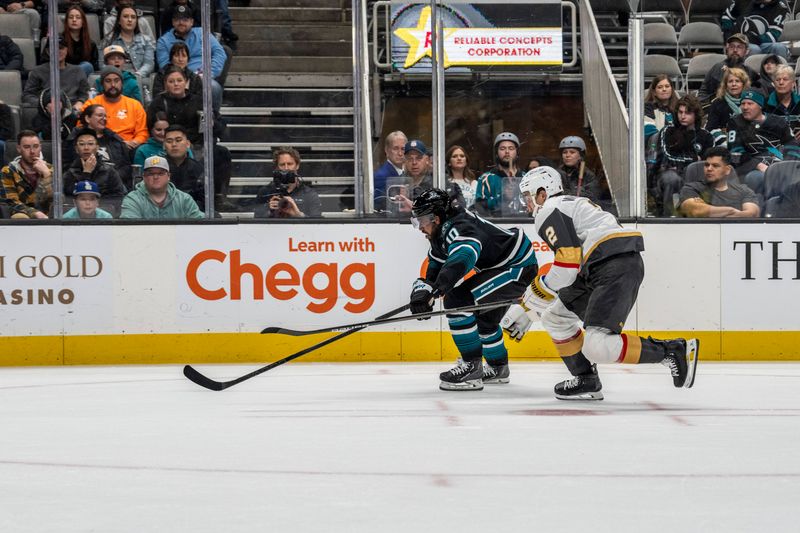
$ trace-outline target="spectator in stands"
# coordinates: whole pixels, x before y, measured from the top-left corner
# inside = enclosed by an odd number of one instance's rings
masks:
[[[111,214],[99,207],[100,190],[97,184],[91,181],[81,181],[76,183],[72,190],[72,194],[74,203],[74,207],[69,210],[63,215],[63,219],[109,219],[113,218]]]
[[[5,154],[5,143],[13,138],[14,132],[14,123],[11,107],[0,100],[0,168],[6,165]]]
[[[124,140],[117,134],[107,127],[107,116],[105,108],[101,105],[93,104],[85,107],[81,114],[80,119],[81,124],[95,132],[98,144],[98,152],[104,161],[113,164],[123,182],[129,182],[131,177],[131,162],[130,151]],[[63,146],[64,151],[63,155],[65,165],[70,164],[77,155],[74,150],[75,135],[81,130],[77,129]]]
[[[476,175],[470,167],[470,163],[469,158],[464,148],[458,145],[455,145],[446,151],[446,169],[445,169],[447,181],[458,186],[464,200],[464,207],[468,209],[472,208],[475,202],[475,197],[477,185]]]
[[[0,14],[5,13],[17,13],[26,15],[31,31],[31,37],[33,38],[39,35],[39,31],[41,24],[41,18],[37,6],[40,0],[0,0]]]
[[[586,151],[586,145],[583,139],[577,136],[568,136],[561,140],[559,147],[561,154],[561,162],[559,169],[564,173],[563,185],[565,194],[575,196],[586,197],[599,204],[600,190],[599,180],[591,170],[587,168],[585,163]]]
[[[785,59],[789,59],[789,51],[787,46],[779,41],[783,32],[784,23],[789,19],[790,12],[789,8],[783,0],[752,0],[748,2],[741,0],[733,0],[721,17],[721,26],[726,36],[737,33],[745,34],[749,40],[749,49],[751,54],[757,54],[762,53],[779,55]]]
[[[789,125],[793,135],[796,140],[800,140],[800,94],[797,93],[795,77],[793,68],[787,65],[779,65],[774,74],[774,89],[768,96],[764,110],[764,114],[780,116],[784,118]]]
[[[79,5],[73,4],[66,10],[63,34],[67,47],[66,63],[79,66],[83,70],[87,77],[99,69],[97,45],[92,41],[85,12]],[[45,62],[50,58],[44,53],[41,59]]]
[[[179,5],[188,9],[191,13],[194,27],[200,28],[202,23],[201,18],[201,13],[199,5],[195,5],[191,0],[174,0],[171,4],[162,9],[160,20],[162,30],[171,27],[173,18]],[[224,41],[235,51],[237,47],[238,36],[233,32],[232,23],[229,11],[228,0],[211,1],[212,8],[216,3],[216,8],[221,12],[221,34]]]
[[[158,156],[153,156],[145,160],[143,171],[143,181],[139,182],[130,193],[125,196],[122,203],[121,219],[201,219],[203,215],[194,199],[188,194],[176,188],[170,179],[169,164],[165,158]]]
[[[135,8],[135,3],[131,0],[115,0],[115,4],[104,19],[103,24],[103,34],[107,39],[115,34],[119,25],[117,23],[117,16],[123,7],[134,7],[136,14],[136,25],[138,29],[137,34],[141,34],[150,38],[154,44],[156,37],[155,33],[148,20],[142,16],[142,12]],[[104,41],[104,46],[115,43]]]
[[[726,59],[715,65],[708,71],[698,92],[698,97],[702,103],[706,103],[714,98],[719,86],[724,73],[728,68],[737,67],[743,69],[748,75],[751,85],[756,84],[759,80],[759,74],[743,63],[748,53],[749,40],[743,33],[736,33],[727,38],[725,50]]]
[[[400,176],[387,179],[387,211],[392,214],[410,214],[411,206],[415,198],[424,191],[433,187],[433,180],[431,172],[430,157],[424,143],[420,140],[415,139],[406,143],[404,147],[404,173]]]
[[[191,147],[186,130],[182,125],[169,125],[166,130],[164,136],[164,147],[170,170],[171,180],[177,188],[191,195],[197,202],[199,206],[204,205],[204,187],[205,183],[204,176],[204,165],[192,158],[189,154]]]
[[[171,66],[177,66],[182,70],[186,79],[187,88],[187,92],[202,99],[202,79],[188,68],[188,48],[184,42],[177,42],[171,47],[170,54],[170,63],[156,73],[153,80],[153,95],[157,95],[165,91],[164,76],[165,71]],[[219,112],[222,93],[214,90],[212,85],[212,102],[215,112]]]
[[[272,184],[259,190],[257,194],[257,204],[254,210],[254,217],[259,218],[321,217],[321,202],[315,190],[303,182],[299,175],[301,159],[298,151],[290,147],[282,147],[273,152],[274,171]]]
[[[166,130],[170,126],[166,112],[160,111],[148,117],[148,128],[150,135],[147,142],[138,147],[134,156],[133,164],[143,166],[145,159],[155,155],[166,157],[166,152],[164,148],[164,142]],[[194,158],[191,147],[188,150],[189,157]]]
[[[716,145],[721,145],[727,142],[727,126],[731,117],[740,113],[741,96],[744,91],[750,88],[750,80],[745,71],[737,67],[726,69],[723,75],[722,82],[718,88],[716,98],[712,101],[708,111],[708,117],[705,129],[711,133],[714,138]]]
[[[103,52],[105,65],[114,67],[120,70],[123,82],[122,87],[122,94],[127,97],[134,99],[142,103],[143,101],[142,96],[137,78],[133,73],[127,70],[123,70],[127,59],[127,55],[124,48],[119,45],[110,45],[105,48]],[[99,94],[103,91],[102,82],[99,77],[95,82],[95,88]]]
[[[667,75],[662,74],[655,77],[652,81],[645,97],[644,110],[644,118],[645,140],[662,130],[667,125],[673,123],[673,118],[678,100],[678,96],[675,90],[672,82]]]
[[[388,134],[384,141],[384,152],[387,160],[376,170],[373,178],[374,186],[374,198],[376,207],[385,202],[386,190],[386,181],[390,178],[395,178],[403,174],[404,154],[404,147],[408,140],[406,135],[399,129]]]
[[[741,114],[733,116],[728,123],[728,145],[737,174],[744,177],[745,183],[757,194],[763,194],[764,173],[769,165],[776,161],[783,160],[783,148],[790,148],[793,155],[797,153],[796,146],[788,146],[794,140],[787,122],[783,117],[764,114],[765,96],[757,90],[749,89],[742,94]]]
[[[202,74],[202,43],[203,33],[200,27],[193,28],[192,14],[186,6],[176,6],[171,24],[173,29],[165,33],[158,40],[156,49],[157,61],[160,68],[164,68],[170,62],[170,52],[174,43],[180,41],[185,41],[189,54],[187,67],[196,74]],[[227,59],[227,54],[220,44],[213,35],[209,35],[211,51],[212,84],[212,91],[218,93],[217,100],[221,101],[222,93],[222,87],[218,80],[222,73]]]
[[[677,199],[684,182],[684,175],[686,167],[693,162],[700,161],[707,150],[714,146],[714,141],[709,132],[699,126],[702,122],[702,110],[699,102],[695,97],[688,95],[678,100],[676,113],[677,123],[666,126],[661,132],[649,139],[648,146],[648,188],[655,198],[659,215],[668,217],[677,215]]]
[[[787,64],[787,61],[783,58],[775,54],[767,55],[762,61],[759,73],[760,78],[757,87],[765,94],[769,94],[769,92],[773,90],[773,83],[775,72],[778,66]]]
[[[519,151],[520,143],[518,137],[510,132],[502,132],[496,136],[493,147],[495,166],[490,169],[479,177],[477,182],[474,206],[477,212],[485,215],[500,216],[503,203],[503,196],[504,182],[512,181],[517,186],[520,179],[524,174],[524,170],[518,167]]]
[[[686,183],[680,191],[680,212],[688,217],[698,218],[705,217],[728,217],[732,218],[751,217],[757,217],[759,213],[758,199],[753,191],[745,185],[736,184],[728,181],[729,176],[732,171],[730,151],[723,147],[713,147],[706,152],[704,156],[705,162],[704,166],[705,182],[698,181]]]
[[[123,197],[127,191],[114,165],[104,158],[99,152],[99,145],[96,132],[90,128],[84,128],[77,131],[75,135],[75,149],[77,156],[63,176],[64,191],[70,191],[75,188],[78,182],[89,181],[93,182],[99,186],[99,190],[105,197]]]
[[[29,130],[21,130],[17,136],[17,151],[20,155],[0,170],[0,202],[8,207],[12,213],[12,218],[27,218],[46,219],[53,200],[52,180],[53,174],[53,166],[43,160],[41,149],[41,143],[36,132]]]
[[[103,89],[103,93],[88,101],[87,105],[98,104],[103,106],[107,114],[107,127],[119,135],[123,139],[130,150],[134,150],[148,139],[146,114],[142,105],[139,101],[122,95],[122,84],[123,76],[120,70],[112,66],[105,66],[101,72],[100,78]]]
[[[88,98],[89,87],[86,74],[81,68],[67,63],[66,59],[68,52],[66,41],[63,37],[59,36],[59,78],[61,91],[66,94],[75,110],[79,113]],[[23,93],[23,104],[30,107],[39,107],[41,93],[50,87],[50,65],[45,63],[34,68],[29,74]]]
[[[202,23],[200,7],[190,0],[173,0],[172,2],[161,9],[159,21],[162,34],[167,32],[169,28],[172,28],[174,17],[178,6],[183,6],[190,14],[192,18],[194,27],[200,28]]]
[[[122,48],[125,55],[125,59],[129,60],[135,74],[139,79],[146,81],[155,69],[155,42],[153,38],[140,31],[138,11],[131,5],[123,5],[120,9],[120,17],[114,25],[111,33],[107,35],[103,42],[105,48],[111,45],[116,45]],[[114,65],[122,69],[122,65]]]
[[[0,71],[7,71],[16,70],[21,73],[24,72],[24,57],[18,45],[9,37],[5,35],[0,35]]]

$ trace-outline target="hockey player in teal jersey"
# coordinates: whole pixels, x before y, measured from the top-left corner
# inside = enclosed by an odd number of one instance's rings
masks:
[[[413,314],[431,311],[436,297],[443,297],[445,309],[519,298],[537,273],[537,264],[533,245],[520,228],[504,229],[463,208],[458,193],[451,195],[441,189],[431,189],[422,193],[415,201],[412,208],[412,222],[429,240],[428,266],[425,276],[414,281],[409,305]],[[440,389],[445,390],[482,390],[484,384],[505,383],[509,381],[508,355],[499,323],[508,307],[503,307],[472,313],[447,314],[447,318],[454,341],[462,357],[454,368],[440,374]],[[473,269],[477,274],[461,281]],[[482,358],[486,360],[487,365],[482,365]]]

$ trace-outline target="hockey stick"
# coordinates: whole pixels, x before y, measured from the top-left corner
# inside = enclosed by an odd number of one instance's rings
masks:
[[[345,331],[356,329],[360,329],[371,326],[381,325],[417,319],[418,320],[439,316],[446,314],[452,314],[484,310],[513,305],[519,303],[519,299],[514,299],[448,309],[410,315],[399,317],[388,318],[380,317],[375,320],[371,321],[311,330],[296,330],[279,327],[269,327],[265,328],[260,332],[263,334],[269,334],[273,333],[297,336],[301,336],[332,332]]]
[[[187,364],[183,370],[183,375],[196,384],[213,391],[219,391],[223,390],[254,377],[325,346],[354,333],[364,328],[363,327],[356,329],[351,329],[323,341],[265,366],[245,375],[230,381],[224,382],[216,381],[202,374],[191,366]],[[387,318],[404,311],[409,308],[409,303],[378,317],[378,319]]]

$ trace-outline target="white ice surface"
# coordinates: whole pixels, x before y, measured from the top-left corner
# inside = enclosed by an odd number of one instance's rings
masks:
[[[512,363],[512,383],[475,392],[439,392],[437,375],[448,364],[288,364],[222,392],[209,392],[184,379],[178,366],[0,368],[0,532],[393,532],[462,531],[645,532],[797,532],[800,527],[800,364],[701,364],[694,389],[674,389],[666,369],[658,365],[601,367],[605,402],[564,402],[553,399],[552,385],[567,375],[561,363]],[[213,378],[233,378],[257,367],[208,365],[197,367]]]

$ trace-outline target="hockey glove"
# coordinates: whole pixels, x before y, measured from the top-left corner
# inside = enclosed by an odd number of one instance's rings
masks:
[[[423,278],[418,278],[412,285],[412,290],[410,298],[410,309],[413,314],[426,313],[433,310],[433,304],[435,299],[433,287]]]
[[[522,301],[522,306],[528,311],[534,310],[540,316],[550,305],[556,299],[557,293],[548,287],[545,281],[545,277],[539,274],[525,291]]]
[[[515,341],[519,342],[531,326],[534,320],[530,315],[534,312],[529,312],[521,305],[516,304],[511,306],[501,320],[500,325]]]

